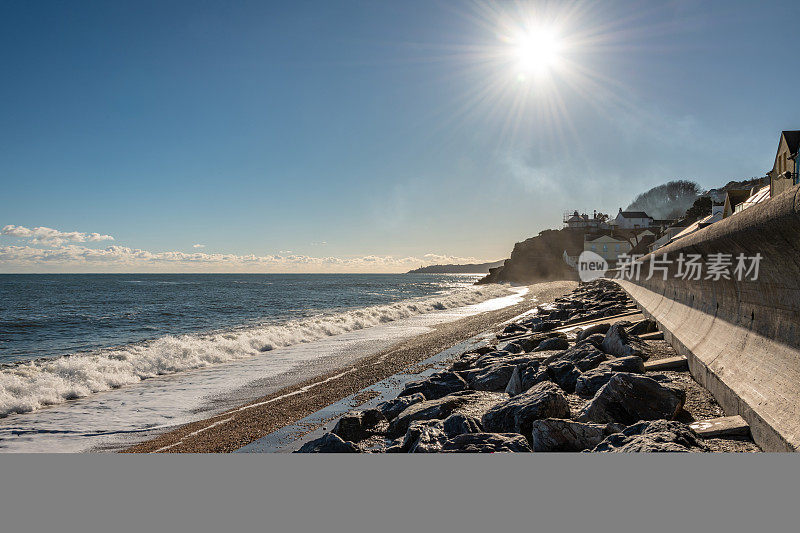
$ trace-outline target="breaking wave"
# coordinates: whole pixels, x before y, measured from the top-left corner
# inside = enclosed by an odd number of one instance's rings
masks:
[[[210,334],[170,335],[149,341],[85,353],[17,364],[0,369],[0,418],[16,413],[26,413],[51,405],[136,383],[148,378],[244,359],[270,350],[365,328],[416,315],[473,304],[509,294],[508,288],[496,285],[465,288],[439,295],[289,321],[281,324],[254,326]]]

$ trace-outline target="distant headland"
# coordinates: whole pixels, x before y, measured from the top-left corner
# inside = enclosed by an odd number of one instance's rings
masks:
[[[488,274],[490,269],[502,266],[505,260],[500,260],[495,262],[476,264],[459,264],[433,265],[411,270],[406,273],[431,273],[435,274],[456,273]]]

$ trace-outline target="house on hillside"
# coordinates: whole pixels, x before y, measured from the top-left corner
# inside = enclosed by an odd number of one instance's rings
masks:
[[[784,191],[799,183],[798,176],[798,160],[797,156],[800,143],[800,131],[796,130],[792,131],[782,131],[780,137],[777,151],[773,167],[768,173],[770,180],[770,197],[774,197]]]
[[[645,212],[637,211],[624,211],[620,208],[617,217],[609,223],[618,229],[629,229],[648,228],[653,225],[654,219],[648,216]]]
[[[608,215],[594,211],[591,219],[587,213],[580,214],[576,209],[575,211],[564,213],[563,221],[566,227],[577,229],[608,229]]]
[[[726,191],[725,202],[723,208],[723,218],[726,218],[730,216],[735,212],[735,208],[749,198],[754,192],[752,189],[733,189]]]
[[[609,264],[612,269],[616,266],[617,258],[622,254],[627,253],[633,248],[626,238],[616,237],[609,233],[602,233],[600,234],[585,234],[584,251],[591,251],[603,257]]]
[[[611,268],[615,267],[619,256],[623,254],[630,254],[634,247],[642,248],[645,250],[642,254],[646,253],[646,245],[655,240],[655,234],[649,230],[638,231],[628,230],[614,230],[612,231],[604,231],[593,233],[587,233],[584,237],[584,251],[591,251],[598,254],[606,260]]]

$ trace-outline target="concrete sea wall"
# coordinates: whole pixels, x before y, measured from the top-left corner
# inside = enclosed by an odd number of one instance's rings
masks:
[[[800,188],[794,187],[774,198],[714,224],[657,251],[658,259],[665,252],[672,261],[666,281],[658,271],[650,280],[646,279],[652,256],[643,257],[642,276],[637,280],[618,280],[646,314],[656,320],[664,331],[666,339],[680,352],[687,355],[692,376],[710,391],[728,414],[740,414],[750,425],[754,440],[766,451],[799,451],[800,440]],[[718,253],[733,254],[734,260],[740,252],[748,256],[762,255],[757,280],[719,279],[684,280],[676,277],[677,267],[676,260],[680,253],[708,255]]]

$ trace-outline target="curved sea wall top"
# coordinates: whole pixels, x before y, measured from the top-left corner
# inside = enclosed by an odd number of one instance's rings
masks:
[[[710,391],[728,414],[741,414],[750,425],[754,439],[764,450],[793,451],[800,449],[800,202],[800,187],[794,187],[780,195],[716,223],[642,258],[641,275],[638,279],[618,280],[645,312],[657,321],[674,347],[688,357],[690,369],[696,380]],[[676,260],[680,254],[701,254],[706,264],[710,255],[733,254],[730,279],[708,279],[705,269],[700,280],[684,279],[679,275]],[[733,272],[738,254],[750,257],[761,256],[757,279],[751,274],[740,280]],[[669,260],[667,279],[658,271],[648,280],[647,275],[654,258],[661,259],[663,253]]]

